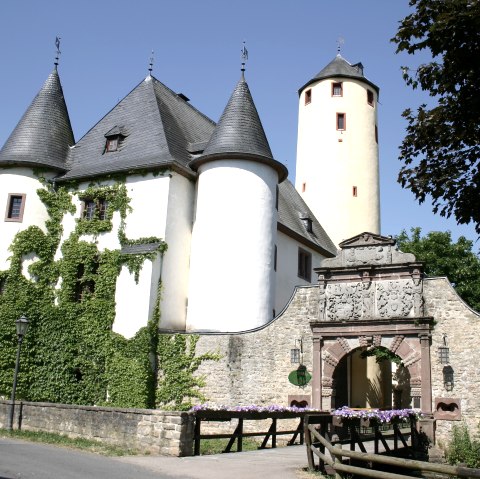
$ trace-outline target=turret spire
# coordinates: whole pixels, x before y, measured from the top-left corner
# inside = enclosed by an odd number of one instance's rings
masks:
[[[59,37],[57,36],[55,40],[56,51],[56,55],[54,65],[55,65],[55,69],[57,69],[59,62],[59,57],[61,53],[60,48],[60,43],[61,37]]]
[[[152,73],[154,61],[154,50],[152,49],[151,53],[149,66],[148,70],[149,72],[149,76],[152,76]]]
[[[246,62],[248,59],[248,51],[246,48],[245,41],[243,41],[243,47],[241,51],[242,65],[241,69],[242,75],[242,79],[244,79],[245,66]]]

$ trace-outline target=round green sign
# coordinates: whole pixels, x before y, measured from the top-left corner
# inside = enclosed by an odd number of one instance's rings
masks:
[[[291,372],[288,377],[289,382],[297,386],[302,387],[306,386],[312,377],[310,373],[307,370],[306,366],[300,365],[297,369]]]

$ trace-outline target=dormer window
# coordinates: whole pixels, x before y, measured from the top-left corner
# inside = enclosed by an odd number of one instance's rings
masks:
[[[110,152],[115,151],[118,149],[118,144],[119,140],[118,136],[116,137],[114,137],[107,139],[106,146],[106,152]]]
[[[124,127],[116,126],[111,129],[105,134],[106,141],[104,149],[104,153],[113,152],[118,151],[121,147],[122,142],[126,138],[127,134]]]
[[[313,233],[313,225],[312,218],[307,214],[309,213],[304,213],[302,214],[301,214],[300,218],[302,221],[307,232],[309,233]]]

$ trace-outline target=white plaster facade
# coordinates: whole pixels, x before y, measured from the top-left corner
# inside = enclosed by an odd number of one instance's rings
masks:
[[[272,317],[274,294],[273,267],[276,230],[276,215],[275,202],[278,174],[271,166],[252,161],[230,159],[213,161],[202,165],[199,170],[196,216],[194,225],[190,271],[190,283],[187,325],[188,330],[238,331],[254,328],[268,322]],[[235,299],[228,293],[233,290],[240,293]],[[216,290],[215,298],[212,302],[212,288]]]
[[[308,85],[300,92],[296,173],[296,189],[302,196],[333,241],[337,246],[341,241],[364,231],[380,234],[379,161],[377,119],[378,100],[377,91],[364,81],[350,78],[330,77]],[[340,83],[342,87],[342,95],[332,95],[332,83]],[[344,114],[344,129],[338,129],[337,114]],[[374,100],[369,104],[367,94],[369,90]],[[310,102],[305,96],[309,90]]]

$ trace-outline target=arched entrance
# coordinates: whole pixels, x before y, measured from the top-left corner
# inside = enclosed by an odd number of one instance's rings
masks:
[[[369,354],[368,350],[358,348],[343,356],[335,368],[332,377],[332,404],[335,409],[345,406],[356,408],[379,408],[383,409],[411,407],[410,382],[410,375],[408,369],[404,367],[399,356],[389,354],[386,348],[379,348],[380,354]]]

